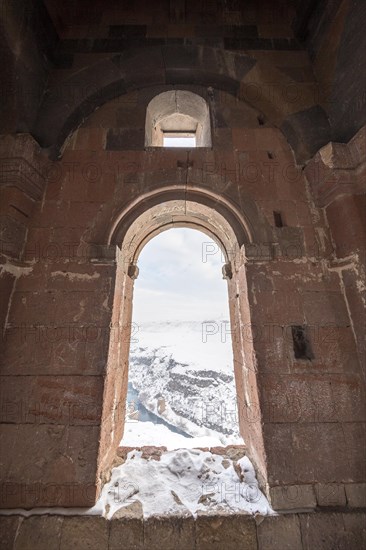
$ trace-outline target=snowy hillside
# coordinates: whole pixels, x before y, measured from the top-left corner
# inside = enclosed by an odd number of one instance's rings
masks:
[[[207,321],[203,323],[195,322],[152,323],[139,326],[133,337],[130,353],[129,382],[137,392],[139,402],[149,411],[190,436],[211,438],[212,445],[241,444],[242,440],[239,436],[237,417],[236,392],[234,379],[231,342],[227,335],[228,323],[224,321],[216,322]],[[127,423],[123,445],[140,444],[147,429],[132,414],[130,418],[133,422]],[[154,439],[155,445],[157,432],[162,433],[162,426],[158,425],[155,430]],[[129,406],[132,413],[134,407],[130,400]],[[132,441],[139,432],[138,440]]]

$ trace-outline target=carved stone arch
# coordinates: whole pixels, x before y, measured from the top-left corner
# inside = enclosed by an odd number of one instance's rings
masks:
[[[136,190],[135,194],[131,194],[129,203],[116,207],[111,204],[106,206],[98,217],[98,221],[93,227],[85,241],[105,245],[111,245],[120,246],[126,232],[135,219],[147,209],[167,201],[175,200],[192,201],[211,208],[223,217],[230,225],[235,233],[239,246],[246,244],[249,249],[254,246],[276,241],[273,230],[260,209],[250,195],[242,190],[238,192],[235,184],[219,174],[207,172],[201,169],[187,168],[148,172],[144,173],[144,189],[148,190],[141,194]],[[235,190],[229,195],[224,189]]]
[[[258,235],[233,203],[205,189],[177,185],[168,187],[162,187],[139,197],[124,208],[112,223],[107,240],[108,244],[118,246],[118,255],[113,318],[119,329],[120,339],[110,341],[105,381],[102,423],[101,445],[103,458],[99,465],[99,476],[103,477],[109,469],[116,451],[116,446],[123,434],[123,415],[127,392],[129,347],[131,328],[134,280],[138,273],[136,263],[141,250],[149,240],[159,233],[173,227],[189,227],[197,229],[211,236],[224,252],[226,263],[223,267],[223,276],[227,279],[230,316],[233,335],[234,374],[236,383],[240,431],[246,442],[250,456],[256,465],[261,479],[266,480],[266,463],[261,422],[251,422],[253,414],[258,415],[258,395],[253,338],[248,338],[251,328],[245,265],[247,260],[245,248],[253,245]],[[253,409],[254,413],[248,414]]]

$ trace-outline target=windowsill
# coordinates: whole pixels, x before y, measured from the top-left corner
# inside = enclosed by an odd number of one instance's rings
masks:
[[[213,150],[213,146],[205,146],[185,147],[174,147],[154,146],[145,146],[144,149],[146,151],[165,151],[163,152],[175,150],[179,151],[186,150],[205,150],[209,151]]]

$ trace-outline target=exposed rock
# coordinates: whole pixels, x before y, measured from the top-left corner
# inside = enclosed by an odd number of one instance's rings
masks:
[[[141,447],[142,454],[141,457],[149,460],[151,459],[159,461],[162,454],[167,451],[167,448],[163,446],[162,447],[148,446],[145,446]]]
[[[111,519],[127,519],[136,518],[141,519],[143,515],[143,509],[142,504],[139,500],[135,500],[135,501],[128,505],[121,508],[115,512]]]

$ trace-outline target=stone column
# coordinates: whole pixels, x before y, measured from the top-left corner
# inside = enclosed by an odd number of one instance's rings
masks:
[[[335,254],[331,262],[331,269],[338,273],[347,303],[351,324],[357,343],[359,356],[366,379],[366,263],[366,127],[363,127],[348,144],[330,142],[317,153],[307,166],[305,172],[312,189],[316,203],[320,207],[324,208],[332,235]]]

